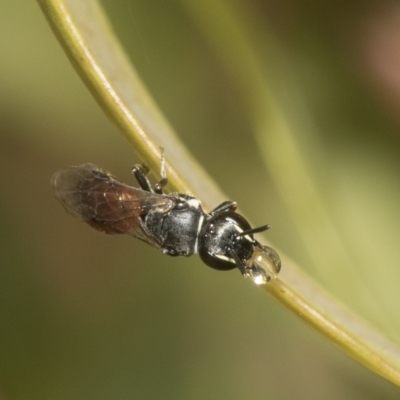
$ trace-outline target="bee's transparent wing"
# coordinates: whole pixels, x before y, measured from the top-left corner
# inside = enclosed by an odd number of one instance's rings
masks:
[[[106,171],[96,165],[88,163],[80,166],[75,166],[56,172],[50,180],[56,197],[67,211],[77,219],[85,222],[95,229],[108,234],[115,234],[126,233],[160,249],[160,245],[146,228],[141,218],[151,210],[162,212],[167,212],[175,206],[174,198],[149,192],[126,185],[119,181]]]

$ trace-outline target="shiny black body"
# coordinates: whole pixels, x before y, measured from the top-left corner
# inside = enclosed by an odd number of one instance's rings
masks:
[[[253,230],[243,217],[235,212],[237,204],[231,201],[224,202],[210,213],[204,212],[198,199],[179,193],[163,194],[163,188],[167,182],[162,158],[162,180],[152,187],[146,176],[146,168],[136,165],[132,170],[141,188],[131,187],[119,181],[109,173],[90,163],[57,172],[52,178],[52,185],[56,196],[66,210],[76,218],[85,222],[95,229],[108,234],[126,233],[143,241],[171,256],[188,256],[198,253],[205,264],[215,269],[228,270],[238,267],[244,276],[248,276],[249,272],[253,267],[250,261],[256,248],[262,252],[263,247],[253,237],[253,233],[269,229],[268,225]]]
[[[251,237],[251,241],[242,236],[238,236],[239,231],[251,229],[249,223],[240,215],[231,211],[218,213],[210,218],[204,224],[199,239],[199,255],[204,263],[213,268],[221,270],[229,270],[235,268],[237,265],[231,253],[234,252],[240,260],[249,260],[253,253],[253,247],[255,240]]]
[[[162,196],[168,198],[173,201],[173,206],[168,212],[151,210],[146,214],[142,216],[147,234],[156,240],[164,253],[173,256],[189,256],[196,253],[196,248],[198,240],[198,228],[201,221],[205,214],[201,208],[199,202],[199,207],[194,207],[197,203],[196,198],[176,193],[168,195],[161,194],[156,196]],[[191,202],[195,202],[194,206]]]

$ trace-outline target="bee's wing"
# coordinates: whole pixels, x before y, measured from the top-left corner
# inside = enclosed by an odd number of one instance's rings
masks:
[[[119,181],[106,171],[95,165],[89,163],[77,166],[56,172],[50,180],[56,197],[61,203],[67,212],[79,220],[86,222],[95,229],[108,234],[126,233],[158,248],[162,247],[146,228],[141,217],[148,213],[150,209],[161,212],[167,212],[174,207],[175,201],[170,197],[149,192],[126,185]]]

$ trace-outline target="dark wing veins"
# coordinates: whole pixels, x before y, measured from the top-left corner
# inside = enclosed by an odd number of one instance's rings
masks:
[[[92,164],[84,164],[77,167],[73,167],[60,171],[53,175],[51,182],[56,197],[61,203],[67,212],[76,218],[85,222],[95,229],[108,234],[126,233],[160,249],[159,243],[145,228],[142,217],[152,210],[156,210],[160,212],[167,212],[174,207],[175,201],[168,196],[151,193],[126,185],[119,181],[106,171]]]

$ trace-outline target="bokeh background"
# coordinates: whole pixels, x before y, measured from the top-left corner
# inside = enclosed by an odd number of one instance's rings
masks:
[[[71,219],[54,199],[49,186],[50,175],[58,169],[88,161],[101,165],[126,182],[133,182],[129,168],[138,161],[124,139],[104,115],[71,66],[52,33],[36,2],[2,0],[0,6],[0,359],[0,400],[123,399],[398,399],[400,390],[353,361],[234,271],[223,274],[204,267],[198,258],[169,258],[130,237],[107,237]],[[390,1],[348,2],[251,0],[231,2],[250,18],[254,18],[260,62],[269,63],[264,44],[272,41],[283,55],[284,70],[271,77],[282,90],[279,99],[291,109],[293,95],[303,107],[294,111],[290,118],[306,114],[317,140],[307,141],[310,136],[299,128],[298,139],[309,156],[314,178],[340,233],[355,261],[355,273],[371,301],[365,306],[344,281],[342,293],[335,268],[320,272],[303,246],[302,237],[267,171],[249,122],[243,117],[239,92],[189,11],[180,1],[146,0],[103,0],[107,14],[143,80],[184,143],[230,197],[239,202],[241,211],[253,221],[274,225],[267,237],[338,297],[375,324],[389,337],[398,342],[399,269],[400,65],[400,5]]]

